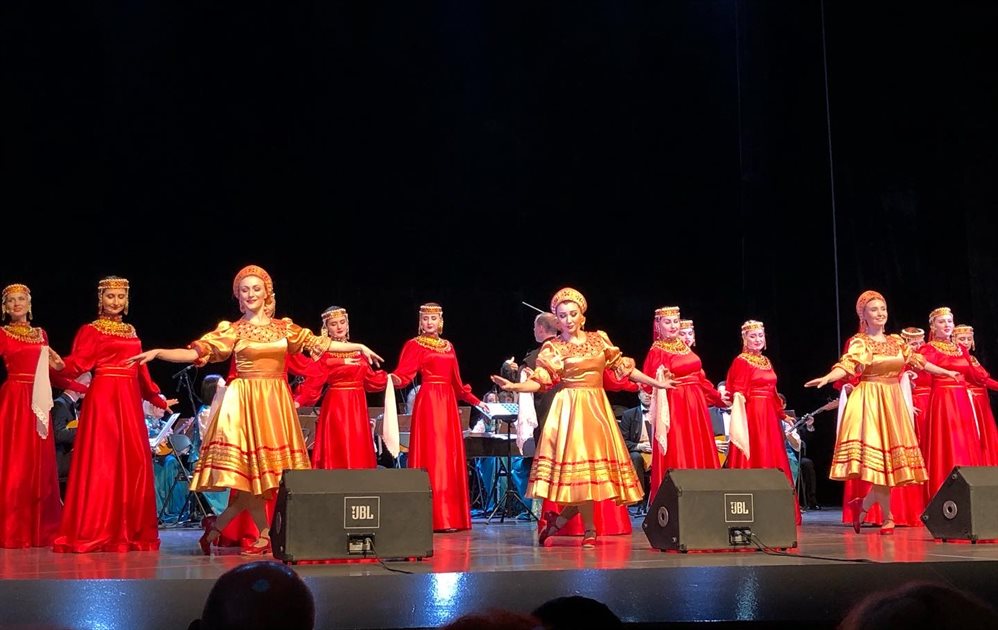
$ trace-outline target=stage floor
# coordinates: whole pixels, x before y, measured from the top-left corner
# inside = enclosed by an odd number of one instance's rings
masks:
[[[711,553],[664,553],[651,548],[641,529],[642,516],[634,518],[631,536],[600,537],[596,550],[581,550],[578,537],[557,537],[552,548],[535,547],[535,523],[475,521],[472,531],[434,535],[434,555],[426,560],[388,563],[389,567],[410,573],[394,573],[373,561],[333,564],[302,564],[295,567],[315,592],[319,628],[433,628],[462,614],[498,607],[526,611],[553,597],[579,593],[605,602],[628,623],[650,627],[668,622],[672,628],[699,621],[733,624],[753,621],[771,626],[805,623],[831,628],[847,607],[872,590],[915,579],[947,582],[975,593],[989,601],[998,601],[998,544],[935,543],[925,528],[898,528],[894,536],[880,536],[878,528],[866,528],[858,535],[842,523],[839,510],[808,511],[798,532],[799,548],[783,556],[750,551]],[[199,529],[163,529],[160,552],[56,554],[47,549],[0,550],[1,628],[182,628],[197,615],[215,578],[230,568],[254,560],[229,549],[209,558],[198,553]]]

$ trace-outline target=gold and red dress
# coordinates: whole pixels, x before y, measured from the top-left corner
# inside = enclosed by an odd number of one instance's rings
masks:
[[[725,406],[718,392],[709,382],[704,375],[700,358],[680,338],[670,340],[656,340],[646,356],[642,372],[654,378],[659,366],[663,366],[677,382],[676,388],[666,390],[671,420],[668,435],[668,451],[663,454],[659,440],[654,440],[650,488],[650,496],[655,497],[668,469],[717,469],[720,464],[709,409],[710,405]]]
[[[930,500],[955,466],[976,466],[982,464],[980,438],[974,411],[967,385],[976,379],[976,372],[971,366],[967,350],[952,342],[933,340],[922,345],[917,351],[928,361],[939,367],[961,373],[959,378],[931,375],[931,392],[927,407],[923,412],[925,419],[926,436],[921,440],[929,476],[929,482],[926,488],[926,499]]]
[[[394,372],[403,387],[409,384],[418,373],[421,377],[421,384],[413,403],[408,456],[408,468],[425,468],[429,474],[433,505],[433,531],[462,530],[471,528],[470,503],[467,468],[461,423],[457,403],[458,398],[477,407],[481,402],[462,381],[454,346],[448,341],[437,337],[419,336],[407,341],[402,348],[398,365]]]
[[[973,355],[969,355],[974,380],[968,381],[968,388],[978,423],[982,450],[981,455],[981,464],[988,466],[998,466],[998,431],[989,398],[988,389],[998,391],[998,382],[991,378],[988,372]]]
[[[623,356],[602,331],[586,332],[585,344],[577,344],[555,339],[545,342],[539,352],[531,379],[539,383],[544,390],[560,383],[561,388],[555,393],[537,445],[529,478],[528,495],[547,499],[560,504],[613,500],[619,505],[629,505],[643,498],[643,492],[604,389],[604,370],[612,370],[619,379],[634,369],[634,361]]]
[[[286,354],[314,349],[320,338],[288,319],[274,319],[264,326],[245,321],[221,322],[216,329],[193,342],[190,347],[198,352],[198,364],[223,361],[232,356],[236,375],[227,385],[222,401],[204,436],[199,461],[191,483],[192,491],[211,491],[227,488],[270,499],[279,485],[283,470],[310,468],[305,442],[286,376]]]
[[[835,365],[856,379],[855,386],[846,403],[838,431],[829,477],[835,480],[860,480],[873,484],[893,487],[926,482],[927,474],[914,429],[914,422],[900,385],[900,377],[907,364],[923,367],[924,360],[910,349],[898,335],[888,335],[885,341],[877,341],[862,333],[848,340],[846,352]]]
[[[53,543],[55,552],[134,551],[155,550],[159,548],[158,527],[151,451],[142,405],[143,399],[164,410],[166,404],[145,365],[124,366],[127,359],[141,352],[141,342],[132,326],[115,319],[101,318],[80,328],[74,340],[71,355],[65,358],[64,376],[71,378],[93,369],[93,378],[82,404],[67,487],[65,506],[59,532]]]
[[[0,548],[18,548],[48,546],[52,541],[58,528],[62,511],[52,431],[44,438],[39,435],[36,416],[32,409],[32,395],[36,370],[43,346],[48,344],[45,332],[40,328],[24,324],[9,324],[0,330],[0,351],[8,376],[0,388],[0,460],[5,478],[0,486]]]
[[[313,405],[318,400],[323,385],[327,385],[317,422],[315,443],[313,449],[312,462],[313,468],[328,469],[359,469],[376,467],[375,447],[369,418],[366,393],[383,391],[387,383],[387,374],[382,370],[374,370],[360,352],[348,353],[326,352],[316,364],[316,369],[308,370],[300,394],[295,398],[301,405]],[[344,363],[348,359],[354,359],[351,364]]]

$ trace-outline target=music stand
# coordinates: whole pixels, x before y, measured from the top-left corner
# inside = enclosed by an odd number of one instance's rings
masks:
[[[504,522],[508,508],[517,504],[523,507],[532,519],[537,520],[537,516],[533,513],[532,508],[520,495],[513,480],[511,462],[511,432],[512,424],[518,420],[518,405],[513,403],[483,403],[483,406],[493,420],[506,423],[506,447],[503,456],[499,458],[499,465],[493,487],[498,487],[500,477],[506,476],[506,489],[502,496],[497,499],[496,505],[485,521],[489,524],[498,512],[500,516],[500,523]]]
[[[202,518],[210,514],[204,504],[204,500],[200,493],[189,489],[191,475],[183,459],[189,452],[192,446],[190,438],[182,434],[171,434],[167,439],[178,464],[178,470],[164,499],[163,505],[158,516],[158,521],[162,522],[163,516],[167,508],[174,489],[179,481],[184,481],[188,486],[188,493],[184,504],[179,511],[177,525],[188,524],[199,524]],[[186,510],[189,518],[185,521],[179,520]],[[196,513],[199,517],[195,518]]]

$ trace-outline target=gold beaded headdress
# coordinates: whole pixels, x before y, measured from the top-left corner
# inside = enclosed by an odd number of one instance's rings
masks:
[[[117,289],[124,289],[126,294],[125,302],[125,306],[123,310],[124,314],[128,314],[130,286],[129,281],[125,278],[114,276],[99,279],[97,290],[97,304],[99,317],[103,312],[102,297],[104,290]]]
[[[587,299],[577,290],[569,287],[565,287],[557,291],[553,296],[551,300],[550,307],[551,312],[555,313],[559,304],[568,301],[572,302],[578,305],[583,315],[587,309]]]
[[[680,308],[677,306],[664,306],[666,307],[661,307],[655,310],[655,318],[662,317],[678,317],[680,314]]]
[[[694,329],[693,320],[682,319],[679,323],[679,329],[681,330]]]
[[[247,265],[238,272],[233,281],[232,289],[234,297],[238,300],[239,296],[239,285],[241,281],[247,277],[252,276],[258,277],[264,282],[265,295],[264,304],[275,303],[276,295],[271,277],[267,271],[256,265]]]
[[[4,288],[0,297],[0,303],[2,303],[3,315],[7,316],[6,305],[6,300],[8,295],[16,293],[23,293],[27,296],[28,306],[27,316],[30,321],[31,317],[31,295],[30,290],[26,285],[18,283],[8,285]]]
[[[748,320],[742,324],[741,328],[741,332],[744,333],[755,330],[764,330],[764,324],[762,321],[754,320]]]
[[[909,341],[924,337],[926,332],[923,329],[915,327],[906,327],[901,331],[901,335],[904,339]]]
[[[322,320],[321,333],[324,336],[330,336],[327,325],[328,322],[333,319],[337,319],[341,317],[346,318],[347,322],[347,326],[346,339],[349,339],[349,321],[348,314],[345,308],[335,306],[331,306],[321,313]]]
[[[933,323],[934,319],[941,316],[948,315],[952,316],[952,310],[948,307],[943,306],[935,309],[930,312],[928,320],[930,325]]]
[[[959,335],[970,335],[971,340],[970,343],[970,349],[975,351],[974,332],[973,327],[969,325],[965,325],[961,324],[954,327],[952,334],[954,338]]]
[[[419,310],[419,315],[420,319],[424,315],[437,314],[440,319],[437,325],[437,334],[439,335],[443,328],[443,307],[436,303],[431,302],[420,305]],[[418,332],[422,335],[422,324],[418,322]]]
[[[859,320],[859,331],[863,332],[866,327],[866,323],[863,317],[864,310],[868,302],[875,299],[882,301],[886,304],[886,301],[882,294],[873,290],[867,290],[862,293],[857,300],[856,307],[856,313]]]

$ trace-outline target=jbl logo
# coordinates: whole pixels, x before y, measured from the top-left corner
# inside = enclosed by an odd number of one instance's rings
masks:
[[[344,529],[377,529],[380,525],[380,496],[365,496],[363,497],[344,497]]]
[[[725,514],[725,522],[745,523],[750,522],[754,522],[753,496],[750,492],[745,494],[724,494]]]

